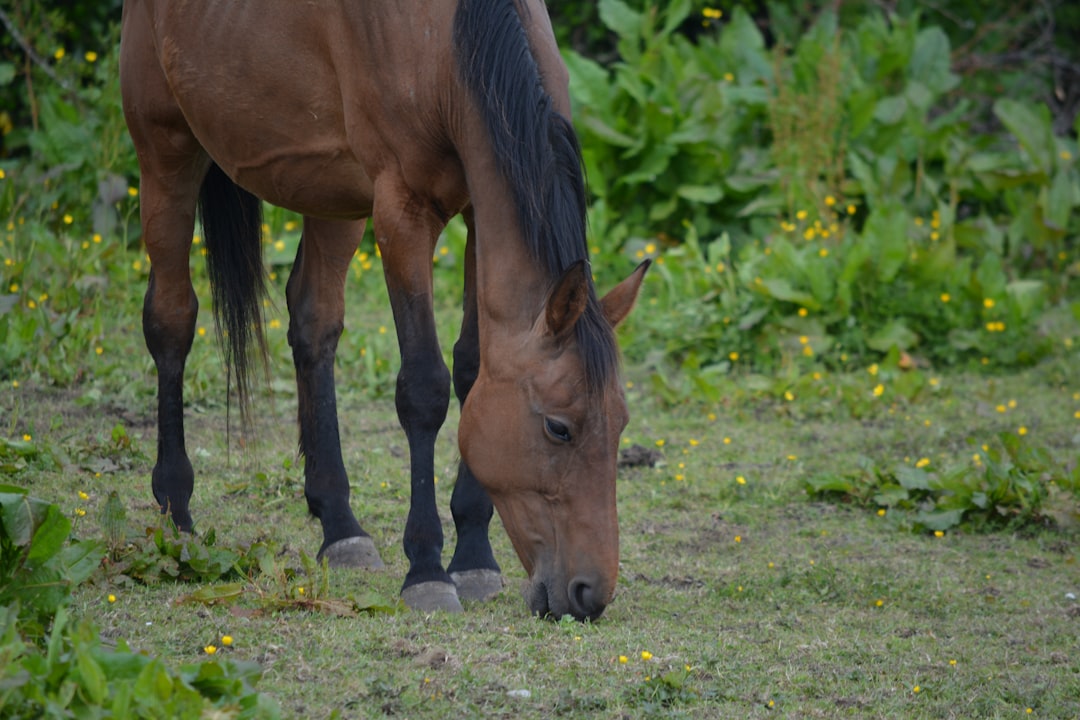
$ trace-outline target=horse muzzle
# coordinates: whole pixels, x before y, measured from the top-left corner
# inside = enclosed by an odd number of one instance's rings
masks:
[[[598,619],[602,614],[614,595],[614,583],[609,584],[598,575],[578,574],[568,581],[531,577],[524,589],[524,596],[531,613],[538,616],[559,619],[568,615],[579,621],[592,621]]]

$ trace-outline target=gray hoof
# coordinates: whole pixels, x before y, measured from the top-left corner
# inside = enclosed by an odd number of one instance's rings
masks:
[[[500,571],[489,569],[476,569],[451,573],[450,576],[457,588],[458,597],[464,600],[473,601],[486,601],[492,599],[502,591],[504,585]]]
[[[381,559],[373,541],[370,537],[359,536],[344,539],[333,543],[320,553],[317,558],[320,562],[325,557],[330,568],[354,568],[380,569],[385,566]]]
[[[458,597],[457,590],[453,584],[435,581],[431,581],[409,586],[401,591],[401,598],[410,609],[426,612],[443,611],[457,613],[464,612]]]

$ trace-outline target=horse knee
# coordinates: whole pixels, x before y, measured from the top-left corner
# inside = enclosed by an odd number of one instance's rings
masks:
[[[407,434],[415,430],[433,432],[437,432],[445,420],[449,405],[451,380],[449,370],[439,357],[436,362],[420,364],[403,362],[398,375],[395,400],[399,419]]]

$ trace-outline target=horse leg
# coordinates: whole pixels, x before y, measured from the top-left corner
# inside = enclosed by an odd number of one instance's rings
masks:
[[[305,495],[309,510],[321,522],[324,538],[318,557],[325,557],[331,567],[383,567],[373,539],[360,526],[349,505],[349,486],[341,452],[336,406],[334,359],[344,320],[344,287],[349,264],[363,234],[364,222],[323,220],[305,217],[302,240],[287,285],[286,295],[290,318],[288,337],[292,350],[298,385],[300,449],[305,458]]]
[[[395,397],[397,413],[409,443],[411,496],[403,543],[410,566],[400,594],[409,607],[426,611],[439,609],[457,612],[462,610],[453,582],[442,566],[443,531],[436,504],[434,480],[434,449],[436,438],[448,412],[451,379],[439,347],[432,304],[432,253],[442,221],[429,212],[396,212],[386,207],[401,207],[393,195],[381,204],[377,190],[374,218],[388,292],[394,316],[401,359]]]
[[[201,177],[208,165],[208,160],[186,162],[183,170],[163,181],[164,174],[151,171],[148,165],[161,158],[148,151],[144,155],[141,177],[141,216],[145,246],[151,266],[143,308],[143,330],[145,342],[156,366],[158,378],[158,422],[157,457],[152,473],[152,492],[163,513],[169,512],[176,528],[190,533],[194,528],[188,504],[193,492],[194,474],[185,446],[183,407],[183,379],[186,361],[194,336],[199,303],[192,287],[189,266],[189,254],[194,232],[195,211]]]
[[[461,459],[451,501],[451,511],[454,519],[457,537],[454,555],[448,567],[448,571],[457,588],[459,598],[467,600],[487,600],[499,593],[503,586],[501,571],[494,557],[489,538],[489,526],[493,513],[493,505],[487,493],[478,482],[463,460]],[[475,235],[471,213],[465,213],[468,230],[464,278],[464,312],[460,335],[454,349],[453,383],[456,396],[462,406],[476,378],[479,368],[479,335],[476,293]]]
[[[163,513],[170,513],[176,528],[190,532],[194,525],[188,508],[194,482],[193,470],[185,448],[183,408],[183,375],[196,328],[198,301],[192,286],[189,266],[199,188],[211,162],[186,123],[156,62],[145,60],[154,55],[149,33],[136,26],[147,19],[135,10],[125,13],[125,36],[121,53],[123,99],[125,116],[138,156],[140,168],[140,214],[144,243],[151,267],[143,307],[143,335],[157,370],[158,391],[156,460],[152,472],[152,492]]]

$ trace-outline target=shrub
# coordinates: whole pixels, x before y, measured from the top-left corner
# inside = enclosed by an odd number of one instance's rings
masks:
[[[969,104],[951,99],[957,84],[948,37],[937,27],[921,27],[918,13],[904,19],[869,12],[850,28],[826,11],[791,49],[767,50],[758,27],[737,7],[721,30],[689,40],[675,32],[689,11],[689,3],[674,3],[664,12],[637,12],[619,0],[602,0],[599,15],[618,36],[621,61],[608,68],[568,50],[578,124],[595,199],[590,218],[598,253],[606,245],[632,257],[659,256],[651,292],[668,312],[640,313],[630,319],[631,348],[660,348],[675,366],[715,378],[739,364],[764,371],[869,362],[895,349],[924,364],[1010,367],[1032,363],[1050,352],[1054,342],[1037,327],[1044,309],[1071,296],[1080,267],[1074,258],[1079,224],[1072,210],[1080,198],[1075,141],[1055,136],[1047,110],[1009,98],[997,101],[995,112],[1011,136],[973,136],[966,120]],[[634,359],[657,362],[642,351]]]
[[[262,673],[256,664],[226,660],[210,660],[171,671],[156,659],[131,651],[122,640],[115,649],[103,648],[98,630],[91,622],[72,623],[67,609],[72,589],[95,573],[106,551],[98,541],[70,542],[71,523],[56,505],[35,499],[16,486],[0,486],[0,704],[5,718],[70,717],[120,718],[201,718],[212,709],[219,717],[272,718],[281,715],[274,701],[252,689]]]

